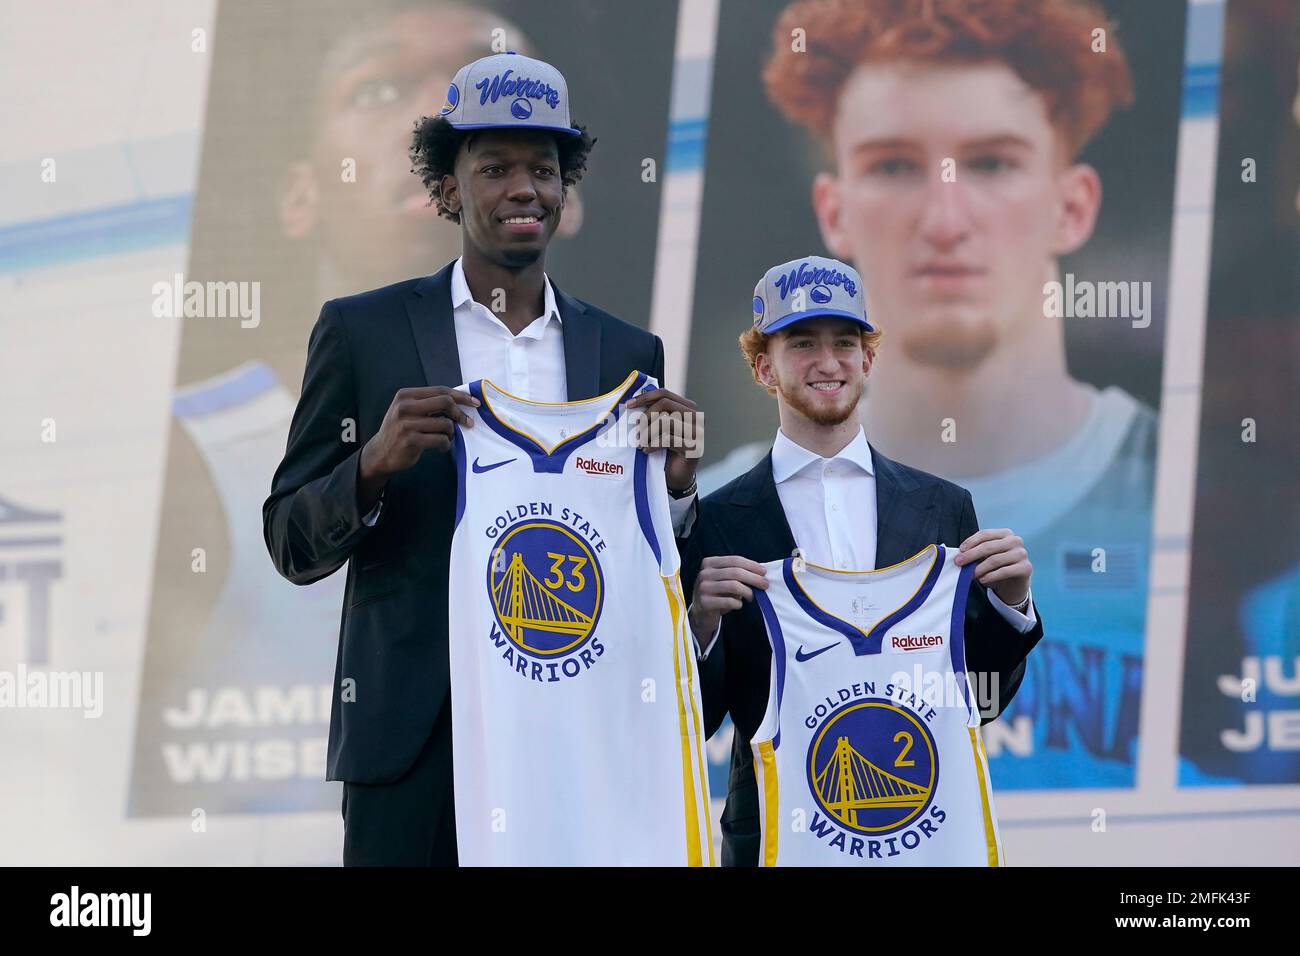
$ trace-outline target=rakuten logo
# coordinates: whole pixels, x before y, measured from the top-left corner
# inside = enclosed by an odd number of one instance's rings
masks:
[[[924,650],[942,646],[944,642],[943,635],[895,635],[890,637],[890,645],[893,650],[902,652]]]
[[[578,457],[576,461],[577,467],[587,474],[598,477],[613,478],[621,477],[624,473],[624,466],[620,464],[602,460]]]

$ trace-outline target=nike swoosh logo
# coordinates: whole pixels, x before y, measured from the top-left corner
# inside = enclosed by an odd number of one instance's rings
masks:
[[[805,662],[837,646],[838,642],[834,642],[810,653],[805,654],[802,644],[798,649],[795,656],[797,661],[801,662]]]
[[[472,464],[472,469],[474,473],[484,473],[505,465],[517,460],[517,458],[513,458],[484,466],[480,466],[477,456]]]

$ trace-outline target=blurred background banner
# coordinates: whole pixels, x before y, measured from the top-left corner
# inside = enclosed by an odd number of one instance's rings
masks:
[[[838,255],[863,272],[871,317],[886,333],[862,408],[867,437],[882,453],[970,488],[982,527],[1010,527],[1026,539],[1046,632],[1011,708],[985,733],[1011,863],[1300,863],[1300,511],[1296,496],[1300,351],[1297,6],[1290,0],[1107,0],[1099,6],[923,0],[888,5],[899,19],[937,8],[952,24],[998,12],[1004,56],[1060,94],[1052,121],[1101,185],[1094,225],[1067,241],[1018,178],[1037,160],[1024,109],[998,72],[940,55],[942,32],[896,36],[915,62],[844,76],[816,64],[857,63],[875,35],[872,0],[682,0],[678,3],[362,0],[141,2],[122,9],[0,1],[0,320],[0,572],[0,761],[0,863],[340,863],[340,785],[325,782],[324,756],[344,575],[299,589],[276,575],[262,541],[261,512],[300,386],[308,336],[325,299],[436,271],[459,253],[459,230],[428,207],[406,152],[414,121],[439,109],[454,69],[495,49],[515,49],[557,64],[569,81],[574,117],[599,140],[547,259],[555,284],[665,338],[668,383],[704,408],[710,427],[701,490],[715,489],[765,455],[776,429],[775,404],[753,383],[737,348],[755,283],[769,265],[809,253]],[[979,250],[978,278],[927,285],[912,279],[919,238]],[[726,791],[730,725],[708,743],[715,821]],[[1062,30],[1105,31],[1094,60],[1060,54]],[[924,180],[952,159],[954,205],[925,206]],[[79,694],[59,707],[33,693],[60,680]]]
[[[1018,693],[997,723],[984,730],[996,788],[1133,787],[1135,780],[1147,591],[1185,19],[1182,0],[1159,0],[1115,18],[1115,8],[1066,20],[1059,4],[987,4],[966,33],[958,20],[912,43],[922,60],[907,69],[889,67],[888,4],[863,0],[748,3],[723,2],[701,233],[701,256],[691,348],[690,392],[710,414],[710,456],[730,453],[706,475],[710,488],[734,477],[767,452],[776,426],[776,412],[737,357],[736,337],[747,323],[752,285],[771,264],[826,249],[858,267],[867,290],[869,316],[886,335],[863,402],[867,437],[886,456],[948,478],[970,489],[982,527],[1009,527],[1023,537],[1034,565],[1033,592],[1048,625]],[[1133,107],[1091,120],[1101,127],[1079,158],[1097,169],[1104,197],[1092,237],[1052,264],[1052,207],[1029,181],[1051,143],[1013,144],[999,137],[1034,135],[1017,89],[964,64],[980,29],[995,35],[989,54],[1028,74],[1061,104],[1055,128],[1066,137],[1070,117],[1094,107],[1079,92],[1130,70]],[[1138,283],[1142,314],[1073,314],[1045,318],[1043,285],[1057,279],[1072,306],[1078,290],[1102,283]],[[985,274],[969,288],[933,290],[909,275],[962,229],[961,254]],[[964,218],[941,224],[916,183],[950,160],[956,182],[937,183],[934,195],[961,190]],[[993,455],[1017,423],[1052,415],[1059,423],[1046,443]],[[1106,50],[1083,48],[1083,56],[1113,69],[1069,61],[1067,39],[1094,26],[1107,29]],[[894,5],[894,15],[911,17],[898,31],[927,29],[923,3]],[[874,57],[878,76],[836,67]]]
[[[1300,41],[1295,4],[1265,0],[1232,0],[1225,25],[1220,128],[1201,414],[1179,753],[1186,758],[1178,782],[1187,787],[1232,784],[1293,784],[1300,781],[1300,464],[1300,168],[1300,97],[1297,93]]]

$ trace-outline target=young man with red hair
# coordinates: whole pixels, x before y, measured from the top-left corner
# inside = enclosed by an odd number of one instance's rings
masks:
[[[772,583],[764,564],[789,557],[797,546],[800,557],[832,575],[892,568],[937,543],[957,552],[956,566],[970,565],[971,587],[950,610],[953,626],[944,645],[974,678],[971,689],[980,721],[992,721],[1016,692],[1030,652],[1044,632],[1031,595],[1032,562],[1022,539],[1009,528],[981,528],[970,493],[957,485],[884,456],[867,439],[860,422],[860,401],[883,337],[863,309],[863,282],[851,265],[825,257],[809,256],[771,268],[754,291],[754,323],[739,339],[755,382],[776,399],[781,424],[770,452],[750,470],[705,499],[683,559],[682,579],[692,598],[688,619],[701,654],[700,677],[707,735],[730,713],[736,728],[726,809],[722,819],[724,865],[749,865],[777,863],[778,831],[792,812],[769,792],[762,806],[767,828],[760,840],[760,804],[750,744],[779,712],[783,672],[791,688],[808,686],[808,676],[797,669],[818,655],[772,653],[764,618],[772,611],[756,595]],[[850,682],[875,666],[897,667],[895,682],[923,691],[945,666],[943,654],[907,657],[859,648],[855,640],[835,660]],[[866,644],[915,618],[880,591],[864,582],[842,627],[860,632]],[[970,853],[953,855],[955,844],[945,836],[940,859],[973,863]],[[796,849],[789,860],[850,861],[850,857],[808,855]],[[974,787],[958,786],[971,799]],[[891,851],[891,863],[907,858]],[[990,847],[988,861],[1001,857]],[[763,774],[769,786],[777,775]]]
[[[1053,617],[1052,631],[995,733],[990,732],[994,781],[1000,788],[1132,786],[1134,775],[1156,435],[1155,412],[1115,386],[1100,390],[1071,376],[1067,365],[1063,319],[1045,308],[1045,286],[1059,277],[1058,259],[1086,244],[1096,223],[1102,192],[1100,175],[1077,157],[1115,110],[1133,98],[1129,69],[1100,5],[1060,0],[802,0],[787,7],[773,29],[774,49],[763,75],[770,100],[823,145],[830,167],[812,182],[811,199],[827,250],[862,273],[872,323],[890,339],[890,360],[873,368],[860,419],[874,449],[967,488],[988,525],[1015,528],[1035,560],[1034,597]],[[731,804],[753,784],[735,765],[749,756],[738,739],[724,831],[744,829]],[[1116,321],[1116,348],[1145,330]],[[726,686],[739,679],[728,647]]]

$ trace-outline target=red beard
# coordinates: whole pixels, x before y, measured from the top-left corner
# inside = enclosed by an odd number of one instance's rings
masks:
[[[864,381],[859,380],[856,384],[849,382],[846,387],[847,391],[838,404],[830,406],[820,403],[814,404],[815,398],[803,390],[807,387],[801,384],[789,389],[778,381],[778,392],[792,408],[819,426],[828,427],[840,425],[855,413],[864,388]]]

